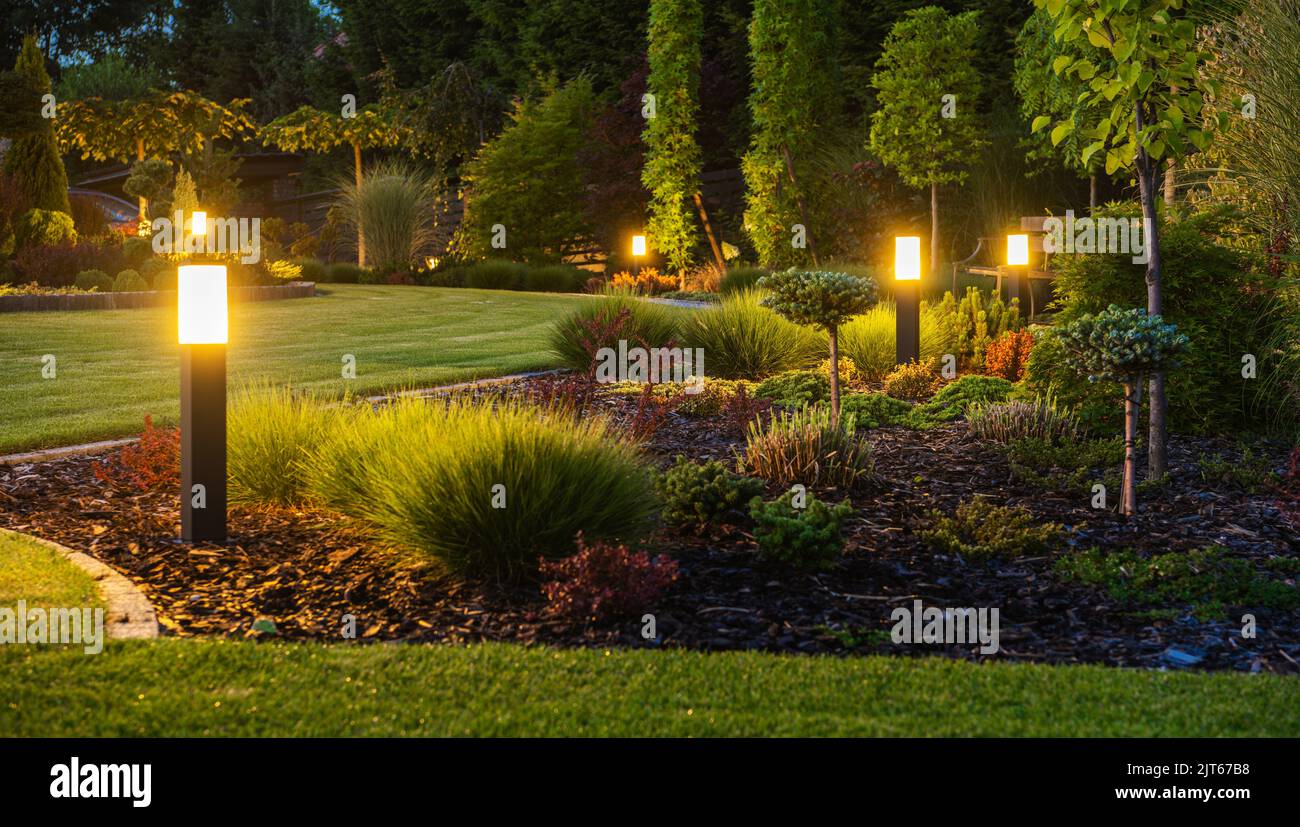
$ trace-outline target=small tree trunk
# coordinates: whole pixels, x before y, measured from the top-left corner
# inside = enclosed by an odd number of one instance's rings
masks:
[[[725,276],[727,267],[721,247],[714,233],[702,200],[701,192],[694,192],[693,198],[703,226],[710,244],[720,275]]]
[[[1095,211],[1098,205],[1098,176],[1094,173],[1089,176],[1090,184],[1089,206],[1091,215]]]
[[[148,220],[148,200],[141,195],[138,199],[139,207],[139,217],[144,220]],[[136,145],[136,157],[137,161],[143,161],[145,158],[143,137],[138,137]]]
[[[1161,261],[1155,195],[1157,164],[1144,149],[1139,148],[1136,157],[1136,165],[1144,223],[1147,257],[1146,278],[1148,315],[1162,314]],[[1154,480],[1163,476],[1166,470],[1166,425],[1167,403],[1165,393],[1163,372],[1157,371],[1151,375],[1149,390],[1149,436],[1147,477]],[[1143,105],[1138,105],[1136,117],[1136,126],[1139,133],[1143,127]]]
[[[840,413],[839,396],[838,355],[837,328],[832,327],[828,329],[830,361],[830,384],[832,421],[838,426]]]
[[[365,267],[366,258],[364,232],[361,215],[358,211],[357,224],[358,266]],[[353,143],[355,182],[359,197],[362,184],[362,170],[361,149],[359,143]]]
[[[814,237],[803,197],[799,191],[793,167],[792,158],[787,146],[782,145],[782,152],[790,184],[794,191],[796,200],[805,231],[807,241],[814,265],[818,265],[819,263]]]
[[[931,183],[931,217],[932,221],[931,236],[931,252],[930,256],[931,272],[937,279],[939,264],[939,224],[938,201],[938,183]]]
[[[1125,452],[1120,507],[1120,514],[1126,516],[1136,515],[1136,465],[1135,444],[1139,411],[1138,405],[1139,382],[1124,384],[1125,416],[1124,443]]]
[[[1163,192],[1164,202],[1167,206],[1171,206],[1175,203],[1176,187],[1176,163],[1174,159],[1170,157],[1168,160],[1164,174],[1163,187]]]

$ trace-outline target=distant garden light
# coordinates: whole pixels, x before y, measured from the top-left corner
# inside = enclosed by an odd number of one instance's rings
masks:
[[[645,235],[636,234],[632,238],[632,254],[634,266],[634,274],[639,276],[639,259],[645,256],[647,248]]]
[[[226,450],[226,345],[228,340],[227,269],[223,264],[186,264],[178,267],[178,341],[181,347],[181,539],[187,541],[224,542],[227,538],[226,507],[227,501]],[[201,213],[194,213],[191,226],[207,224]]]
[[[895,238],[896,320],[896,365],[903,365],[920,359],[920,312],[921,238],[916,236],[903,236]]]

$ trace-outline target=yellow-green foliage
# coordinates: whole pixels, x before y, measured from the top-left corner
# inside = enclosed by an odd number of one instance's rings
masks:
[[[959,505],[953,518],[935,510],[929,513],[930,527],[918,532],[920,539],[933,550],[976,560],[995,558],[1009,559],[1045,551],[1060,534],[1061,526],[1054,523],[1034,525],[1032,515],[1024,508],[995,506],[985,498],[977,496]]]
[[[885,391],[889,396],[899,399],[913,400],[927,397],[933,392],[937,379],[931,364],[924,362],[912,362],[899,366],[885,378]]]
[[[807,493],[802,507],[793,507],[794,491],[788,491],[776,501],[764,504],[757,496],[750,503],[750,515],[755,521],[755,539],[758,541],[759,559],[802,569],[827,569],[843,551],[842,522],[854,512],[848,499],[833,507]]]

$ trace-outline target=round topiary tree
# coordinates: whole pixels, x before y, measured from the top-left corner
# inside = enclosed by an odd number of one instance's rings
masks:
[[[1120,513],[1126,515],[1136,514],[1135,467],[1135,442],[1142,385],[1150,374],[1178,368],[1178,357],[1187,350],[1189,338],[1178,332],[1175,325],[1165,323],[1160,315],[1148,315],[1145,309],[1123,309],[1113,303],[1103,312],[1083,316],[1063,328],[1059,334],[1068,362],[1077,370],[1088,375],[1089,381],[1114,381],[1123,387],[1125,407],[1125,425],[1124,434],[1125,454]]]
[[[839,374],[838,329],[856,315],[863,313],[877,302],[878,292],[874,281],[837,272],[791,270],[766,275],[758,280],[758,285],[771,293],[760,302],[783,317],[797,324],[819,327],[827,332],[829,341],[832,422],[839,423]]]

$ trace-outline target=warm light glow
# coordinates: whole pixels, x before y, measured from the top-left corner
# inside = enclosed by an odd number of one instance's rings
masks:
[[[426,257],[425,261],[427,269],[432,270],[437,267],[439,263],[439,259],[436,257]]]
[[[1029,264],[1029,256],[1028,235],[1022,234],[1015,234],[1007,236],[1007,263],[1011,266],[1025,266]]]
[[[642,235],[634,235],[632,239],[632,256],[646,256],[646,238]]]
[[[191,221],[191,234],[195,236],[206,236],[207,224],[205,211],[193,211]]]
[[[227,271],[225,265],[181,265],[178,269],[178,340],[180,344],[226,344],[228,335],[227,324]]]
[[[912,236],[896,237],[895,268],[895,274],[896,280],[919,280],[921,275],[921,261],[920,238]]]

